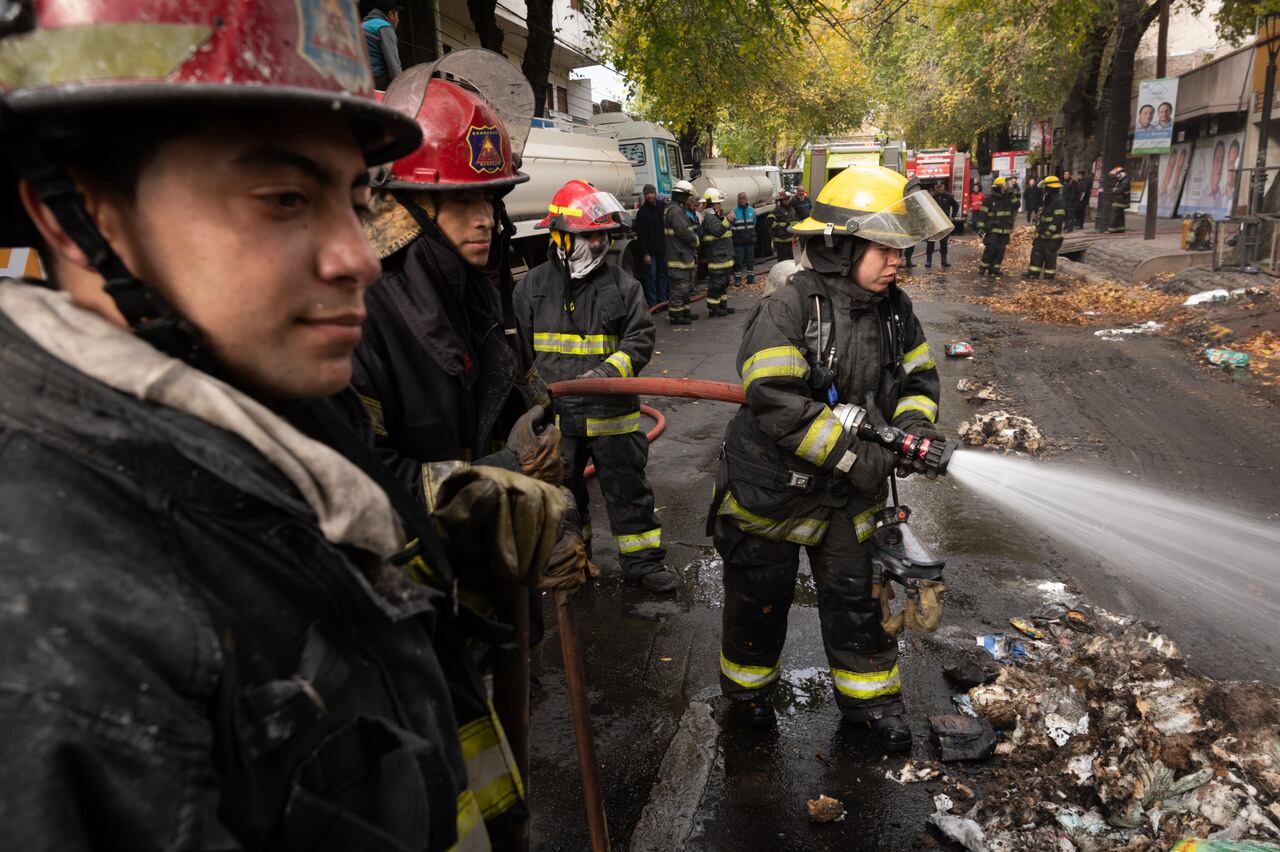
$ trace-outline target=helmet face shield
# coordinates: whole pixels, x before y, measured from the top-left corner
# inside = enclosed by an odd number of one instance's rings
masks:
[[[606,191],[596,189],[583,181],[572,181],[558,192],[549,205],[548,214],[536,227],[552,229],[569,233],[580,233],[612,230],[631,226],[631,216],[614,195]]]
[[[894,248],[903,249],[927,240],[937,240],[951,232],[955,226],[928,191],[918,190],[875,213],[851,217],[846,224],[847,233],[867,240]]]

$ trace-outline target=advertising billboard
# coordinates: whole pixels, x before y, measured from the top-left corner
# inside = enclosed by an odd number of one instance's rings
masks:
[[[1186,215],[1197,212],[1206,213],[1220,219],[1231,216],[1244,141],[1244,132],[1239,132],[1196,140],[1178,208],[1178,215]]]
[[[1132,153],[1138,155],[1169,153],[1172,143],[1178,88],[1177,77],[1141,81],[1139,88],[1138,109],[1135,123]]]

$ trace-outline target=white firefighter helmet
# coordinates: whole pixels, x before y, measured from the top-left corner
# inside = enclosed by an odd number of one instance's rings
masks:
[[[688,181],[683,179],[678,181],[673,185],[672,194],[682,193],[689,196],[694,195],[695,191],[693,185]]]
[[[715,187],[710,187],[704,192],[703,201],[708,204],[724,203],[726,198],[723,192],[719,189]]]

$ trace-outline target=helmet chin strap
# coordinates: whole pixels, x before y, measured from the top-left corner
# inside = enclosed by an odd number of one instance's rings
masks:
[[[86,208],[83,197],[65,167],[46,156],[32,134],[15,129],[10,110],[4,108],[4,121],[9,137],[4,143],[5,154],[19,175],[31,183],[41,201],[51,212],[63,231],[85,255],[89,263],[105,280],[104,288],[135,335],[160,351],[193,365],[205,367],[201,335],[198,329],[170,307],[156,291],[132,273],[107,241]]]

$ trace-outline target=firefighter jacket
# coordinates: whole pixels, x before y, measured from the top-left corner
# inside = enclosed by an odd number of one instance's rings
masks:
[[[574,379],[591,370],[599,370],[610,376],[629,378],[637,376],[649,362],[656,342],[654,325],[638,281],[609,262],[601,264],[584,279],[571,280],[558,258],[554,257],[530,271],[516,289],[514,299],[522,344],[530,348],[535,367],[546,383]],[[639,397],[631,396],[588,396],[555,398],[555,405],[562,434],[591,437],[632,433],[640,428]]]
[[[498,294],[484,273],[467,264],[445,243],[421,233],[405,248],[383,260],[383,276],[366,294],[367,319],[363,339],[355,353],[353,383],[373,418],[377,447],[385,463],[416,496],[423,496],[422,464],[458,460],[518,470],[514,454],[503,446],[511,427],[533,400],[528,378],[504,337]]]
[[[669,270],[677,270],[694,271],[697,266],[697,248],[699,244],[699,235],[686,207],[674,202],[667,204],[663,214],[667,264]]]
[[[1112,196],[1112,207],[1127,208],[1131,203],[1131,180],[1127,174],[1123,174],[1116,182]]]
[[[730,213],[731,227],[733,234],[732,241],[734,245],[754,245],[757,240],[756,228],[757,224],[757,216],[753,206],[744,206],[734,206]]]
[[[930,195],[937,202],[939,206],[948,217],[954,220],[960,215],[960,204],[950,192],[936,192]]]
[[[804,269],[759,303],[750,316],[738,354],[739,370],[747,400],[727,426],[714,514],[728,517],[747,534],[812,546],[822,541],[835,510],[848,506],[856,515],[860,541],[872,533],[871,515],[883,505],[887,477],[895,463],[891,452],[845,431],[830,409],[840,401],[875,406],[878,413],[903,430],[931,429],[937,418],[940,384],[935,362],[908,297],[895,287],[885,294],[871,294],[846,279]],[[814,388],[815,366],[831,363],[835,377],[832,386]]]
[[[1011,192],[998,192],[994,190],[986,195],[978,211],[977,230],[981,234],[1011,235],[1013,226],[1016,200]]]
[[[768,215],[768,219],[772,236],[773,244],[792,242],[792,236],[789,232],[790,226],[798,221],[794,208],[789,205],[785,206],[778,203]]]
[[[709,208],[703,215],[701,226],[703,257],[709,270],[726,270],[732,268],[734,260],[732,239],[733,235],[729,218],[716,215],[713,209]]]
[[[453,846],[467,780],[439,642],[438,597],[356,542],[351,530],[370,530],[372,481],[346,475],[338,457],[264,407],[232,409],[230,393],[184,393],[253,426],[239,432],[158,401],[185,381],[181,366],[120,330],[112,364],[128,360],[165,379],[165,388],[119,390],[75,368],[20,329],[7,294],[0,315],[0,467],[4,473],[0,544],[0,666],[6,681],[0,708],[0,801],[6,802],[3,833],[8,848],[71,850],[108,845],[125,849],[444,849]],[[77,340],[89,351],[112,338],[101,319]],[[366,415],[353,394],[338,409],[353,425]],[[299,482],[329,482],[334,491],[304,492]],[[80,328],[63,313],[57,334]]]
[[[1049,189],[1045,193],[1041,207],[1036,216],[1035,224],[1036,228],[1035,235],[1037,239],[1062,240],[1067,213],[1065,204],[1059,191],[1055,189]]]

